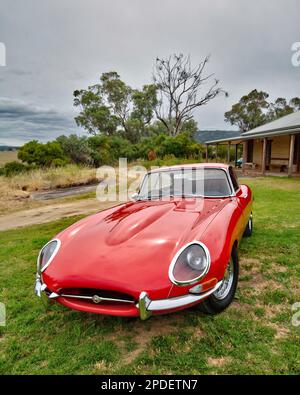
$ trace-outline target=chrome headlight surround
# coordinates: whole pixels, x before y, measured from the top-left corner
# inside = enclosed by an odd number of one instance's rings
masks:
[[[192,285],[196,283],[207,274],[210,268],[211,260],[209,251],[205,244],[198,241],[192,241],[181,248],[176,254],[172,260],[169,269],[169,278],[173,284],[180,286]],[[197,273],[197,270],[193,268],[186,262],[186,267],[190,269],[194,274],[190,279],[182,281],[181,280],[177,280],[174,274],[174,270],[176,265],[182,265],[183,263],[178,262],[181,255],[193,245],[196,245],[201,248],[203,253],[206,260],[205,268]]]
[[[58,239],[52,239],[40,250],[37,261],[37,270],[38,274],[40,274],[45,271],[46,268],[50,265],[57,253],[61,245],[61,241]],[[46,262],[42,265],[43,255],[54,243],[56,244],[53,251],[51,253]]]

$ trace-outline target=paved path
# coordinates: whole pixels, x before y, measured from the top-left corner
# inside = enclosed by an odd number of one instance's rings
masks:
[[[94,185],[89,185],[81,186],[66,188],[57,189],[49,191],[39,192],[35,192],[31,193],[30,198],[34,200],[48,200],[61,198],[71,196],[77,195],[89,192],[96,191],[98,184],[92,184]]]

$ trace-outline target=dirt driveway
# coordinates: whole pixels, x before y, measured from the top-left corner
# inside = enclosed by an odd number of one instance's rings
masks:
[[[91,198],[65,203],[58,203],[49,205],[16,212],[0,216],[0,231],[3,231],[19,227],[23,227],[57,220],[64,217],[68,217],[78,215],[86,215],[97,212],[116,205],[118,203],[112,202],[101,203],[95,198]]]

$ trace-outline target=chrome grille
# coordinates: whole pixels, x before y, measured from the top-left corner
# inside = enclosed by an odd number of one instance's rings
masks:
[[[103,303],[122,303],[135,304],[136,302],[132,296],[118,292],[105,290],[93,289],[77,288],[79,289],[64,289],[60,292],[59,296],[66,298],[77,299],[83,300],[89,302],[96,304]]]

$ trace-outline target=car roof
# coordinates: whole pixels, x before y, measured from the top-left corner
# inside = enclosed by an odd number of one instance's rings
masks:
[[[157,168],[149,171],[150,172],[164,171],[175,170],[185,169],[198,168],[202,169],[207,168],[217,169],[228,170],[228,169],[230,165],[221,163],[195,163],[191,164],[183,164],[171,166],[166,166]]]

